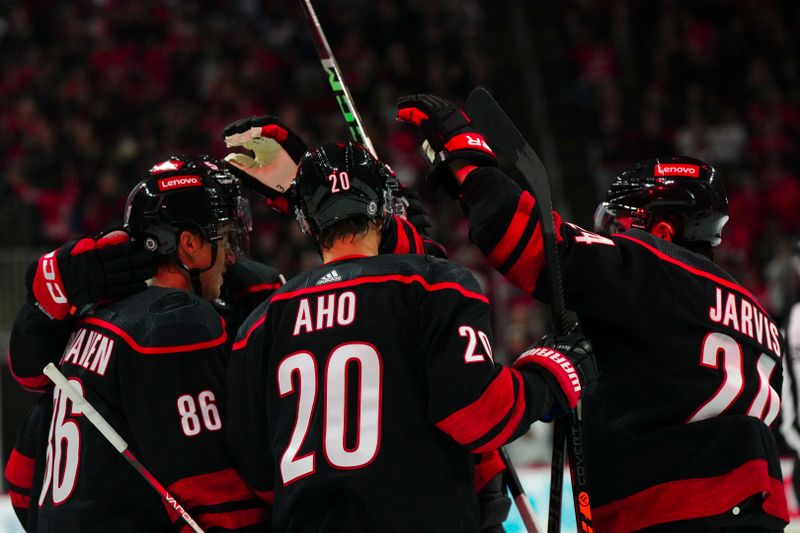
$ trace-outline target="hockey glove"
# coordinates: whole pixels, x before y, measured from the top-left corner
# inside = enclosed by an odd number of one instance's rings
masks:
[[[432,224],[430,220],[419,196],[416,190],[410,187],[400,185],[399,193],[405,207],[405,217],[415,228],[421,235],[426,236],[430,234],[432,228]]]
[[[463,161],[478,166],[497,166],[496,156],[466,114],[449,101],[433,95],[420,94],[402,97],[398,101],[397,119],[402,122],[408,122],[417,125],[430,148],[425,150],[425,154],[432,166],[427,178],[435,185],[442,185],[452,197],[458,197],[458,185],[448,164],[452,161]]]
[[[227,147],[243,147],[252,152],[253,156],[243,153],[230,153],[225,158],[235,173],[251,188],[268,199],[274,209],[288,214],[288,201],[285,195],[296,173],[298,163],[307,150],[305,142],[278,118],[265,115],[241,119],[227,126],[224,130],[224,139]]]
[[[118,299],[146,289],[146,280],[155,275],[155,255],[130,240],[128,234],[123,231],[114,231],[98,239],[88,238],[72,241],[57,249],[42,256],[29,267],[26,282],[29,301],[52,320],[63,320],[73,312],[73,308],[108,300]]]
[[[423,243],[423,249],[422,253],[444,259],[448,258],[447,251],[443,245],[429,237],[430,232],[432,229],[432,224],[416,190],[401,184],[399,187],[399,194],[404,206],[405,218],[417,231],[421,235]]]
[[[591,343],[582,335],[577,325],[567,335],[557,338],[548,335],[521,354],[513,365],[514,369],[539,370],[555,394],[561,408],[551,412],[551,418],[575,409],[582,395],[592,388],[598,376],[598,369],[594,358]]]

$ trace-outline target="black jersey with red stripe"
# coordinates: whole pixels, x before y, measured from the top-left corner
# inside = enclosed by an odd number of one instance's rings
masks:
[[[225,364],[228,345],[223,321],[208,302],[182,290],[151,287],[140,293],[99,308],[78,321],[60,359],[59,368],[128,443],[131,451],[206,531],[255,531],[264,529],[267,519],[265,508],[235,471],[226,447],[225,429],[221,415],[225,408]],[[177,515],[171,514],[162,499],[58,389],[51,393],[52,411],[45,435],[46,445],[43,473],[39,492],[31,495],[31,505],[38,505],[38,531],[176,531]]]
[[[592,341],[600,371],[597,392],[584,398],[584,433],[595,530],[606,532],[632,531],[659,523],[725,514],[739,523],[746,517],[728,512],[747,497],[764,494],[760,512],[746,518],[771,529],[781,529],[788,519],[776,449],[768,427],[774,421],[780,407],[782,340],[777,327],[758,301],[711,260],[636,229],[606,238],[555,218],[568,309],[576,312],[585,335]],[[541,275],[545,266],[539,219],[533,198],[497,169],[481,168],[470,173],[462,188],[462,205],[468,217],[470,236],[497,270],[517,286],[547,302],[549,286]]]
[[[43,373],[43,369],[48,363],[57,361],[63,350],[64,344],[71,334],[74,324],[74,320],[70,319],[59,321],[52,320],[30,303],[25,302],[15,318],[9,341],[8,365],[12,375],[19,385],[27,390],[35,392],[46,392],[52,387],[52,383]]]
[[[537,370],[507,368],[492,362],[489,304],[474,277],[464,267],[428,256],[384,255],[344,258],[296,276],[252,314],[239,333],[229,368],[229,436],[239,469],[266,501],[274,501],[275,531],[478,531],[479,517],[473,454],[490,451],[523,433],[533,421],[552,409],[554,397]],[[498,470],[488,465],[482,477],[490,478]]]
[[[223,276],[224,282],[221,288],[219,300],[224,304],[217,306],[218,312],[224,317],[229,338],[234,339],[239,328],[252,311],[285,283],[284,277],[273,267],[256,261],[246,257],[237,257],[236,263],[228,266]]]

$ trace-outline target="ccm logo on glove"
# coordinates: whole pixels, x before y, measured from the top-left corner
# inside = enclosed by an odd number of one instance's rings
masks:
[[[196,176],[188,176],[180,176],[162,179],[157,182],[160,190],[164,191],[172,189],[187,187],[198,187],[202,185],[200,179]]]
[[[43,279],[43,283],[50,297],[49,300],[41,289],[42,281],[35,284],[33,288],[39,304],[39,308],[48,315],[57,319],[63,319],[69,310],[60,307],[68,302],[66,295],[62,287],[58,282],[59,275],[58,270],[58,266],[55,257],[56,250],[46,254],[40,258],[40,269]]]

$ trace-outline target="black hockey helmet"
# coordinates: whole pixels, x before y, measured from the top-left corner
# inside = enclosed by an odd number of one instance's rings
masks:
[[[720,243],[722,229],[728,218],[728,200],[722,179],[711,164],[689,157],[673,156],[652,159],[640,162],[619,174],[610,185],[606,200],[599,205],[594,216],[595,232],[607,234],[621,232],[633,228],[650,231],[658,217],[677,220],[675,242],[679,244],[706,243],[713,247]]]
[[[141,239],[145,248],[161,255],[176,258],[178,236],[182,230],[198,231],[206,240],[215,241],[222,238],[221,229],[226,224],[230,230],[230,243],[236,253],[244,253],[247,233],[252,228],[248,200],[241,195],[238,179],[230,173],[222,162],[208,156],[174,156],[151,167],[146,178],[136,185],[127,199],[124,221],[124,225],[134,239]]]
[[[350,142],[326,144],[307,152],[300,161],[297,174],[291,189],[297,219],[303,232],[311,236],[316,236],[339,221],[361,215],[384,221],[391,215],[394,204],[391,189],[392,177],[385,164],[379,161],[365,148],[358,143]]]

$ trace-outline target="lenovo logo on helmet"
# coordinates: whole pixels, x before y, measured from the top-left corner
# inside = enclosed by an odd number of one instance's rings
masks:
[[[698,165],[686,164],[657,164],[655,167],[655,176],[668,176],[691,177],[699,177],[700,173],[700,169]]]
[[[202,181],[198,176],[190,175],[186,175],[184,176],[177,176],[159,179],[157,183],[160,190],[165,191],[178,188],[189,187],[198,187],[202,186]]]

